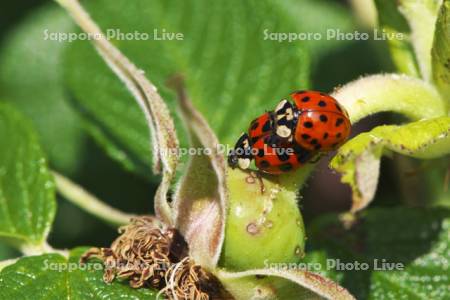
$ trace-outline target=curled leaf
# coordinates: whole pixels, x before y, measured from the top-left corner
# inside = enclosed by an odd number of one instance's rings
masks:
[[[380,75],[372,75],[355,80],[336,90],[332,95],[347,109],[352,123],[354,123],[365,117],[379,112],[390,111],[400,113],[413,120],[433,118],[446,115],[447,111],[446,103],[440,96],[433,86],[419,79],[404,75],[392,74],[384,74]]]
[[[446,0],[441,6],[436,24],[436,26],[432,51],[432,56],[433,78],[443,97],[448,101],[450,101],[450,1]]]
[[[225,177],[225,166],[224,153],[220,153],[219,141],[203,116],[196,110],[187,96],[180,77],[173,79],[172,83],[177,90],[181,114],[190,133],[191,149],[196,149],[196,153],[191,155],[188,167],[180,181],[174,200],[174,213],[176,225],[190,245],[190,254],[196,262],[207,268],[215,268],[219,259],[224,237],[226,214],[227,191]]]
[[[267,269],[258,269],[235,273],[230,273],[219,269],[216,275],[222,282],[227,290],[237,299],[311,299],[322,298],[336,300],[355,299],[347,290],[331,280],[314,273],[298,269],[293,270],[285,269],[265,268]]]
[[[100,37],[92,40],[98,52],[108,65],[123,82],[132,94],[144,113],[151,132],[154,159],[154,173],[162,172],[164,176],[155,196],[155,210],[157,215],[168,224],[172,224],[173,220],[170,206],[167,202],[167,194],[178,163],[178,139],[176,135],[175,127],[166,105],[157,91],[157,89],[131,61],[125,56],[112,44],[108,41],[103,33],[96,23],[92,20],[84,9],[77,0],[55,0],[71,14],[73,18],[82,29],[93,36]]]
[[[383,154],[390,151],[413,157],[424,159],[436,158],[450,153],[450,117],[441,117],[438,118],[410,123],[402,126],[379,126],[369,132],[363,133],[354,138],[341,147],[331,163],[331,167],[343,174],[342,181],[350,185],[353,192],[353,204],[350,212],[356,212],[366,207],[372,200],[375,194],[378,181],[380,159]]]

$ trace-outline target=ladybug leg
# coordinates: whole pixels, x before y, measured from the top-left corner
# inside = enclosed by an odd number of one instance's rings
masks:
[[[252,149],[248,135],[247,133],[243,133],[237,142],[233,150],[230,151],[228,155],[228,165],[232,168],[238,167],[244,170],[249,168],[252,158],[253,160]]]
[[[293,104],[285,99],[279,102],[274,111],[273,114],[275,134],[281,138],[287,140],[292,140],[295,124],[295,110]]]
[[[262,179],[261,172],[259,171],[253,172],[252,170],[251,175],[252,177],[257,179],[259,183],[260,187],[260,190],[261,194],[264,194],[265,190],[265,186],[263,181]]]

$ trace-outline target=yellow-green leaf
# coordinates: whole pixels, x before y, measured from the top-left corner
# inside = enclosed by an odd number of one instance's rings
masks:
[[[411,30],[411,42],[414,49],[422,78],[427,82],[431,80],[431,51],[437,14],[441,0],[398,0],[399,10],[404,16],[408,23]]]
[[[445,0],[441,6],[436,25],[434,36],[434,41],[432,51],[432,56],[433,78],[444,99],[450,102],[450,0]]]
[[[350,185],[353,192],[353,203],[351,211],[356,212],[366,207],[372,200],[375,194],[378,181],[380,160],[381,156],[390,151],[413,157],[424,159],[436,158],[450,153],[450,117],[440,117],[440,118],[418,121],[401,126],[391,125],[377,127],[369,132],[363,133],[352,139],[340,148],[337,154],[333,159],[331,163],[331,167],[343,174],[342,181]]]
[[[419,69],[413,48],[410,39],[410,29],[403,15],[399,11],[396,2],[391,0],[374,0],[378,13],[378,20],[379,26],[378,30],[386,32],[388,34],[400,37],[387,40],[391,56],[394,64],[399,72],[415,77],[419,77]]]

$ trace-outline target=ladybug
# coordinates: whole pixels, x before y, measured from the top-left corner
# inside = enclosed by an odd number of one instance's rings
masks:
[[[277,139],[272,133],[257,140],[252,146],[255,153],[257,154],[252,157],[254,158],[256,167],[263,172],[273,174],[280,174],[288,172],[297,168],[303,165],[312,159],[317,154],[314,152],[306,149],[295,143],[287,143]]]
[[[332,151],[345,142],[350,133],[351,126],[348,114],[342,106],[331,96],[321,92],[315,91],[298,91],[290,94],[295,103],[292,103],[286,100],[282,100],[276,107],[274,112],[276,120],[274,126],[276,134],[281,138],[286,139],[290,141],[294,140],[300,145],[309,150],[314,150],[322,152],[327,152]]]
[[[252,136],[246,133],[242,134],[237,142],[235,147],[230,153],[228,157],[228,163],[233,168],[238,167],[242,169],[248,169],[253,159],[257,168],[263,172],[271,174],[281,174],[297,168],[309,161],[316,153],[306,149],[295,143],[290,143],[282,140],[272,131],[258,136]],[[264,119],[262,115],[260,118]]]
[[[252,121],[247,132],[242,135],[229,155],[228,160],[230,167],[238,167],[242,169],[248,169],[252,160],[255,160],[256,167],[261,171],[272,174],[280,174],[297,168],[321,154],[334,150],[346,140],[350,133],[351,126],[347,112],[333,97],[318,91],[298,91],[290,94],[292,101],[284,99],[280,101],[273,111],[269,111]]]

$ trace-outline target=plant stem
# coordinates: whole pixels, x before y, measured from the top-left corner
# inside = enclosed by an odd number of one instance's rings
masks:
[[[0,262],[0,271],[6,267],[13,264],[17,262],[19,258],[15,258],[13,259],[9,259],[1,261]]]
[[[19,248],[20,252],[22,252],[24,256],[35,256],[50,253],[56,253],[61,255],[65,257],[68,257],[69,253],[67,250],[57,249],[54,248],[47,243],[47,241],[43,241],[42,243],[38,244],[24,244]]]
[[[121,225],[128,224],[131,218],[135,216],[135,215],[125,213],[109,206],[85,190],[80,186],[69,179],[55,172],[53,172],[57,189],[60,194],[66,199],[89,213],[113,225]]]

